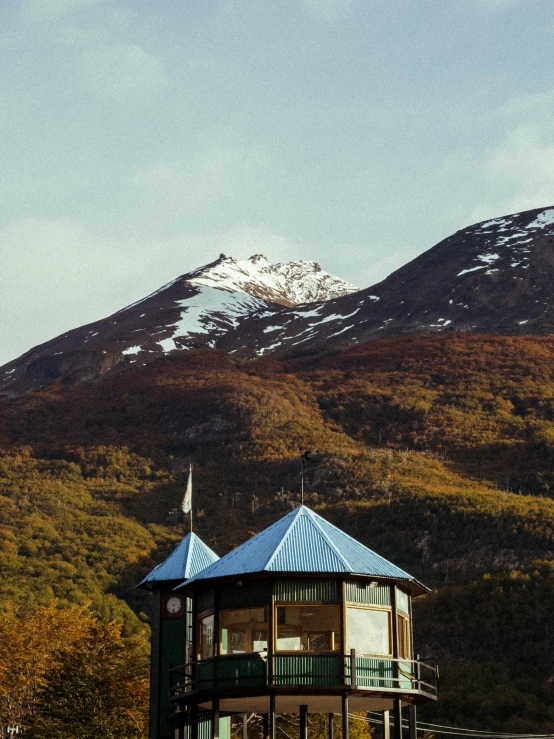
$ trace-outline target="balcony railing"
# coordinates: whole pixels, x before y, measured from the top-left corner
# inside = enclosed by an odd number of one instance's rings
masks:
[[[340,689],[345,687],[350,689],[383,693],[395,692],[419,694],[433,700],[437,698],[438,668],[434,659],[399,659],[367,654],[356,654],[355,649],[347,654],[323,654],[281,653],[268,657],[263,653],[229,655],[198,661],[171,669],[170,700],[176,703],[195,694],[258,690],[319,689]]]

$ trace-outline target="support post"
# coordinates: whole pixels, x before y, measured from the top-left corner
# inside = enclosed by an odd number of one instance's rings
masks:
[[[391,599],[392,621],[392,644],[394,671],[394,676],[395,680],[394,687],[396,690],[400,690],[400,668],[399,664],[400,650],[398,624],[397,597],[396,587],[394,583],[391,587]]]
[[[190,739],[198,739],[198,706],[194,703],[191,708],[190,719],[190,731],[189,735]]]
[[[403,739],[402,718],[402,703],[400,698],[394,698],[393,705],[394,727],[394,739]]]
[[[212,701],[212,718],[211,735],[211,739],[219,739],[219,724],[220,714],[219,703],[219,699],[214,698]]]
[[[348,710],[348,693],[345,691],[342,696],[342,739],[349,739],[349,733]]]
[[[383,739],[391,739],[390,728],[390,713],[388,710],[382,712],[383,728]]]
[[[308,709],[307,705],[300,705],[300,711],[299,716],[300,728],[299,739],[308,739],[307,721]]]
[[[329,712],[328,717],[328,739],[334,739],[334,714]]]
[[[275,695],[273,692],[270,696],[269,726],[269,739],[275,739],[276,733],[276,702]]]
[[[242,739],[248,739],[247,720],[247,714],[243,714],[242,717]]]
[[[262,732],[263,734],[264,739],[269,739],[269,718],[268,714],[263,714]]]
[[[417,708],[415,704],[409,705],[409,739],[417,739]]]

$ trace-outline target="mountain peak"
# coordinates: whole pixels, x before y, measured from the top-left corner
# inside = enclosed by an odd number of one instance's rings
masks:
[[[358,289],[353,285],[322,270],[319,264],[313,261],[295,261],[271,264],[263,254],[255,254],[245,260],[238,260],[222,254],[219,259],[183,276],[181,279],[192,285],[211,287],[230,292],[240,292],[289,307],[300,304],[324,301],[352,293]]]

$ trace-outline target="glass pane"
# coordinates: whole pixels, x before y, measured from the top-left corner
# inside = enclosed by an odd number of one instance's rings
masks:
[[[399,656],[406,659],[410,659],[410,627],[408,619],[398,614],[399,651]]]
[[[212,614],[198,619],[198,631],[197,635],[198,641],[198,659],[207,659],[213,656],[214,638],[214,616]]]
[[[397,610],[405,613],[409,615],[409,599],[408,595],[398,588],[396,588]]]
[[[346,615],[347,650],[354,648],[358,654],[379,655],[391,655],[390,619],[390,612],[385,610],[354,608],[348,607]]]
[[[300,606],[277,606],[277,636],[276,645],[278,650],[285,651],[309,651],[316,652],[335,651],[340,649],[340,606]]]
[[[268,609],[263,607],[255,608],[237,609],[220,611],[220,654],[231,654],[257,652],[267,649],[268,635]]]

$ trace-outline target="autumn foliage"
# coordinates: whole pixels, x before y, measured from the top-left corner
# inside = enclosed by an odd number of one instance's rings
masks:
[[[419,607],[417,650],[441,661],[441,701],[425,714],[482,728],[550,732],[554,718],[553,674],[545,659],[521,676],[531,642],[541,644],[544,655],[554,651],[554,636],[543,619],[554,605],[549,568],[554,550],[554,339],[550,337],[482,337],[456,334],[448,337],[416,337],[376,342],[342,352],[277,361],[239,362],[220,352],[190,351],[90,384],[66,389],[59,387],[0,403],[0,607],[49,608],[54,597],[61,612],[88,603],[98,625],[120,622],[122,639],[140,636],[149,620],[149,599],[133,587],[189,530],[179,511],[190,460],[194,463],[194,530],[221,555],[290,510],[299,500],[299,452],[309,448],[313,462],[306,468],[306,503],[363,542],[436,589]],[[508,608],[515,638],[497,639],[496,630],[509,628],[502,614]],[[459,701],[461,692],[472,700]]]
[[[88,608],[77,606],[61,609],[52,604],[46,607],[6,608],[0,624],[0,732],[4,735],[8,726],[19,726],[27,736],[45,739],[96,738],[100,736],[115,739],[144,737],[148,710],[148,680],[145,639],[137,637],[123,638],[120,624],[114,622],[102,623],[92,616]]]

